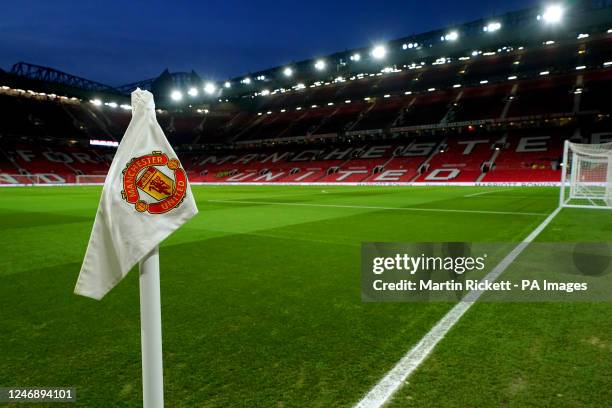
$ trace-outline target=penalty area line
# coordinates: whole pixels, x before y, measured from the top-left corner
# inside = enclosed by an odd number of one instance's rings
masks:
[[[544,216],[548,214],[544,213],[524,212],[491,211],[483,210],[468,210],[454,209],[432,208],[410,207],[396,207],[374,206],[350,205],[299,203],[264,201],[222,200],[207,200],[208,202],[215,203],[238,204],[269,205],[294,206],[316,207],[339,208],[362,209],[385,210],[410,211],[438,212],[459,213],[487,214],[502,215]]]
[[[379,382],[356,404],[354,408],[378,408],[383,406],[430,354],[436,346],[484,292],[480,290],[474,290],[469,293],[446,314],[417,344],[413,346]],[[552,213],[506,256],[499,263],[496,267],[483,278],[484,280],[495,281],[520,254],[546,227],[560,211],[562,207],[558,207]]]
[[[511,191],[513,189],[509,189],[507,190],[501,190],[485,191],[471,194],[465,195],[464,196],[465,198],[470,197],[474,197],[482,195],[490,194],[494,193],[499,192]]]

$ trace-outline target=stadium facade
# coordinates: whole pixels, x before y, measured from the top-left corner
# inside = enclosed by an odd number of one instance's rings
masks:
[[[156,96],[159,122],[179,154],[192,182],[220,183],[559,183],[563,141],[600,143],[612,140],[612,103],[612,2],[591,1],[529,9],[398,39],[369,48],[356,49],[281,66],[216,83],[204,80],[196,73],[163,73],[157,78],[114,87],[33,64],[17,63],[10,72],[0,72],[0,184],[60,184],[103,181],[116,146],[130,121],[129,91],[139,87],[152,90]]]

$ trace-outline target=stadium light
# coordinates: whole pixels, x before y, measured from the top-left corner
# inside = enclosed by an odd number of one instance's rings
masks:
[[[326,67],[326,63],[324,60],[320,59],[321,60],[317,60],[314,65],[315,69],[316,69],[319,71],[321,71],[325,69]]]
[[[270,94],[270,91],[267,89],[265,89],[261,91],[261,95],[264,96],[266,96]]]
[[[291,77],[293,74],[293,69],[291,67],[287,67],[283,70],[283,74],[287,77]]]
[[[183,95],[181,94],[183,93],[178,90],[173,90],[175,91],[172,91],[170,96],[173,101],[179,101],[181,100]]]
[[[457,31],[452,31],[441,37],[442,42],[443,41],[456,41],[459,37],[459,35]]]
[[[247,85],[251,83],[251,79],[248,77],[246,77],[241,81],[242,83]]]
[[[404,50],[408,49],[408,44],[404,43],[402,46],[403,51]]]
[[[205,93],[209,94],[209,95],[214,93],[216,90],[216,88],[215,84],[211,82],[207,82],[204,87],[204,89]]]
[[[361,55],[358,53],[353,53],[355,54],[351,55],[350,60],[353,61],[359,61],[361,59]]]
[[[118,107],[118,104],[115,102],[110,102],[106,104],[108,106],[112,108],[113,108],[113,109]]]
[[[194,97],[198,96],[198,92],[197,88],[193,87],[192,87],[188,90],[188,94],[192,97]]]
[[[231,83],[228,81],[227,80],[224,84],[225,89],[226,88],[230,88],[231,87]]]
[[[538,15],[538,20],[542,20],[546,23],[553,24],[558,23],[563,19],[564,9],[560,5],[556,4],[554,5],[549,5],[544,11],[542,15]]]
[[[93,105],[98,106],[102,105],[102,101],[99,99],[92,99],[94,100],[90,100],[90,101]]]
[[[502,26],[500,22],[495,21],[489,23],[485,26],[483,27],[483,31],[488,32],[494,32],[500,29],[501,29]]]
[[[376,45],[371,51],[371,56],[376,59],[382,59],[386,56],[387,50],[385,46],[381,45]]]

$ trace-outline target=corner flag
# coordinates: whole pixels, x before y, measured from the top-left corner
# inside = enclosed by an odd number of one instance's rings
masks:
[[[164,408],[159,261],[158,245],[173,232],[198,213],[186,174],[156,119],[153,95],[149,92],[138,89],[131,94],[132,108],[132,119],[119,146],[106,178],[88,246],[75,289],[75,293],[99,300],[121,280],[135,264],[140,262],[140,295],[143,401],[144,408]]]
[[[132,93],[132,119],[115,155],[106,178],[93,228],[74,293],[99,300],[109,291],[139,262],[173,232],[198,212],[185,172],[156,119],[153,95],[149,92],[138,89]]]

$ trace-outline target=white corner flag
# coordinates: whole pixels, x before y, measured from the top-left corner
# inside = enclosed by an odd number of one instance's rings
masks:
[[[138,89],[132,93],[132,119],[115,155],[106,178],[93,228],[74,293],[99,300],[109,291],[139,262],[172,233],[198,212],[185,172],[156,119],[153,95],[149,92]]]
[[[132,93],[132,119],[115,155],[106,178],[88,246],[75,289],[75,293],[99,300],[119,282],[140,261],[140,294],[143,402],[144,408],[164,408],[159,264],[158,245],[173,232],[198,213],[186,174],[156,119],[153,95],[149,92],[138,89]]]

